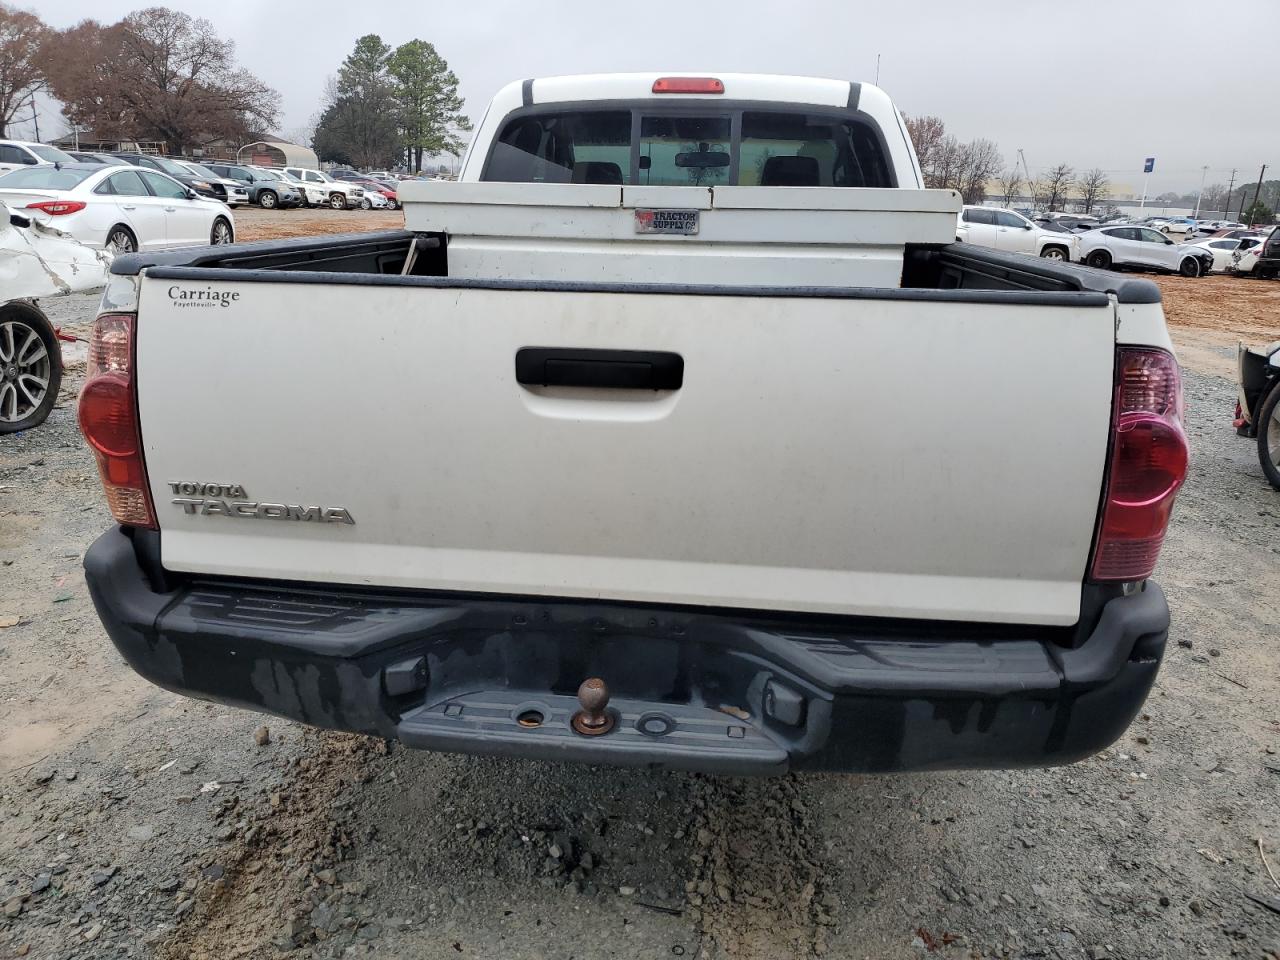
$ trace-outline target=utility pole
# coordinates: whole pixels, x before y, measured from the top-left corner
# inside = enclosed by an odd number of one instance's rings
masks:
[[[1018,147],[1017,154],[1023,167],[1025,177],[1027,181],[1027,192],[1030,199],[1031,207],[1034,214],[1037,199],[1035,195],[1034,187],[1023,149]]]
[[[33,114],[34,138],[36,142],[40,142],[40,139],[38,123],[38,115],[34,98],[34,94],[32,94],[30,102]]]
[[[1257,204],[1260,193],[1261,187],[1267,164],[1263,164],[1261,168],[1259,178],[1255,192],[1255,196],[1253,206],[1255,209]],[[1251,208],[1251,216],[1249,226],[1252,227],[1254,219],[1253,214],[1254,210]]]
[[[1193,214],[1193,219],[1198,219],[1201,201],[1203,193],[1206,174],[1207,174],[1208,166],[1202,166],[1202,179],[1196,203],[1195,210]]]
[[[1229,220],[1229,211],[1231,200],[1231,196],[1233,189],[1235,177],[1238,171],[1236,168],[1232,168],[1231,174],[1223,209],[1223,216],[1224,220]]]

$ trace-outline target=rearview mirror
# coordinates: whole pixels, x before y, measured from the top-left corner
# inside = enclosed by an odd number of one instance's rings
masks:
[[[198,199],[199,195],[194,189],[188,188],[186,191],[186,198],[190,200]]]
[[[1029,223],[1024,223],[1023,225],[1023,229],[1025,230],[1029,230],[1033,229],[1033,225]]]
[[[708,151],[678,153],[675,157],[675,163],[676,167],[704,169],[728,167],[730,163],[729,153]]]

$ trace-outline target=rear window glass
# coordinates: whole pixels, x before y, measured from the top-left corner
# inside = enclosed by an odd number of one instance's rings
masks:
[[[95,170],[67,168],[57,168],[51,165],[41,165],[13,171],[0,177],[0,188],[25,188],[65,190],[73,188],[92,174]]]
[[[503,182],[604,183],[622,184],[630,182],[631,152],[630,144],[631,118],[629,111],[574,111],[522,117],[509,121],[502,130],[487,163],[483,179]]]
[[[885,187],[893,185],[877,136],[867,124],[852,120],[812,114],[748,112],[743,113],[739,185],[833,186],[840,187]]]
[[[217,179],[217,175],[210,169],[202,165],[190,162],[187,166],[188,170],[195,175],[206,178]]]
[[[711,186],[730,183],[731,154],[730,117],[679,116],[644,116],[641,120],[638,183],[649,185]]]
[[[27,149],[42,159],[52,163],[63,163],[74,162],[74,158],[63,151],[56,148],[44,145],[35,144],[33,145],[28,145]]]
[[[766,111],[744,110],[725,103],[702,112],[701,107],[677,109],[646,101],[624,109],[539,111],[509,118],[499,132],[480,178],[486,181],[664,185],[730,185],[876,187],[894,187],[893,176],[876,126],[857,117],[785,110]]]

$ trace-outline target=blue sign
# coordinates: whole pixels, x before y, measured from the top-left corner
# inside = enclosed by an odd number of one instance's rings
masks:
[[[1155,157],[1149,157],[1145,159],[1144,166],[1144,173],[1149,173],[1153,172],[1155,161]]]

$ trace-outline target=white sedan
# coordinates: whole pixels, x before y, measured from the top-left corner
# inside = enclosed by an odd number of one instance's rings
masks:
[[[1127,267],[1177,272],[1187,277],[1196,277],[1208,273],[1214,262],[1213,252],[1190,244],[1176,243],[1158,230],[1148,226],[1132,224],[1102,227],[1080,235],[1080,248],[1082,259],[1088,266],[1101,269]]]
[[[165,174],[137,167],[77,164],[31,166],[0,176],[0,200],[13,212],[37,220],[94,248],[106,248],[118,253],[186,246],[231,243],[234,239],[234,219],[228,207],[220,201],[201,196]]]

